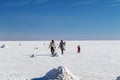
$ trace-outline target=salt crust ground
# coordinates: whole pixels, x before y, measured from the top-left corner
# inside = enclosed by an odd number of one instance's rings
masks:
[[[0,41],[0,45],[1,47],[4,43],[5,45],[5,47],[4,48],[0,48],[0,80],[29,80],[42,77],[45,76],[48,71],[59,66],[64,66],[68,68],[72,73],[80,78],[80,80],[116,80],[116,78],[120,76],[120,41],[66,41],[66,50],[64,55],[61,55],[60,50],[59,48],[58,50],[58,45],[59,41],[56,41],[56,45],[57,45],[56,51],[60,56],[58,57],[51,57],[50,53],[50,49],[48,47],[50,41]],[[79,55],[77,52],[77,47],[80,43],[81,47],[81,52]],[[31,58],[30,56],[35,53],[35,57]]]

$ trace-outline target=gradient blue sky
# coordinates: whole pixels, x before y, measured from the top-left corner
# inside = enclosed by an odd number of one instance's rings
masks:
[[[0,0],[0,40],[49,40],[53,39],[82,40],[120,40],[120,0]]]

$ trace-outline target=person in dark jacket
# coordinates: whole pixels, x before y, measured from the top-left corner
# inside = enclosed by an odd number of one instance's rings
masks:
[[[64,43],[62,39],[59,44],[59,48],[61,49],[61,53],[63,56],[65,49],[65,41]]]

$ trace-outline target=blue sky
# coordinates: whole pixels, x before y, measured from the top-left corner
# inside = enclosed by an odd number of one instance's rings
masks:
[[[49,40],[53,39],[57,40],[61,39],[68,40],[120,40],[120,21],[120,0],[0,0],[0,40]]]

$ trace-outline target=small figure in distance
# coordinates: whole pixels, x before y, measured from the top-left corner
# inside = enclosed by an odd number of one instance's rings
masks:
[[[77,50],[78,53],[80,53],[80,48],[81,50],[80,45],[78,45]]]
[[[64,43],[62,39],[59,44],[59,48],[61,49],[61,53],[63,56],[65,49],[65,41]]]
[[[21,46],[21,43],[19,43],[19,46]]]
[[[56,46],[54,41],[53,39],[50,43],[49,47],[51,50],[51,55],[54,55],[55,54],[55,50]]]
[[[36,49],[38,49],[38,47],[33,48]]]

